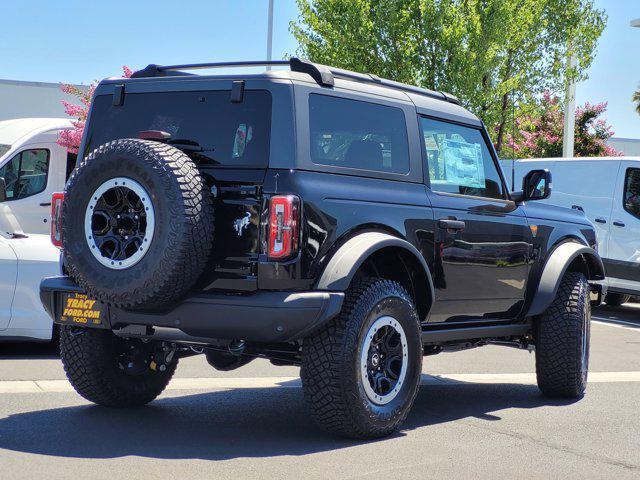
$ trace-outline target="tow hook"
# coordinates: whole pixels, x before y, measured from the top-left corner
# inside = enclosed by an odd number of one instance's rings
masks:
[[[150,364],[150,369],[154,371],[158,371],[163,372],[167,370],[167,366],[171,363],[175,355],[177,349],[177,345],[173,342],[170,346],[163,344],[162,350],[156,354]]]

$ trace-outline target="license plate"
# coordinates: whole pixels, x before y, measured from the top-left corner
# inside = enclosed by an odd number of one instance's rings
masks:
[[[86,294],[76,293],[62,293],[60,305],[59,323],[98,328],[107,328],[106,322],[107,306],[96,300],[89,298]]]

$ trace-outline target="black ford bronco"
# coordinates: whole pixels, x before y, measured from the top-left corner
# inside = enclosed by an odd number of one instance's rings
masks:
[[[551,194],[551,176],[547,170],[534,170],[524,178],[522,191],[509,192],[486,128],[451,95],[295,59],[267,63],[289,68],[244,75],[195,75],[185,72],[197,68],[257,66],[266,62],[164,66],[151,65],[127,79],[106,79],[96,88],[76,167],[64,192],[53,198],[52,240],[62,247],[62,276],[43,279],[40,298],[61,331],[61,357],[70,382],[83,397],[101,405],[123,407],[150,403],[168,385],[180,358],[203,353],[214,368],[231,371],[258,357],[279,365],[300,365],[304,395],[318,424],[332,433],[357,438],[381,437],[395,431],[407,416],[420,385],[423,356],[492,344],[535,350],[538,385],[546,396],[580,397],[585,391],[589,361],[590,307],[602,298],[603,265],[596,250],[595,230],[581,212],[535,203]]]

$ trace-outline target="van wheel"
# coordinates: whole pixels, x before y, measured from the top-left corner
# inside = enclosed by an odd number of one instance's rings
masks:
[[[584,394],[587,382],[589,357],[591,308],[590,309],[589,286],[584,275],[576,272],[569,272],[564,275],[554,300],[544,313],[537,318],[534,325],[536,348],[536,369],[538,386],[544,394],[553,397],[577,398]]]
[[[605,303],[610,306],[620,306],[625,303],[629,302],[631,295],[616,293],[607,293],[605,297]]]
[[[416,396],[420,380],[422,361],[421,331],[417,311],[405,289],[396,282],[382,279],[367,279],[350,288],[347,293],[341,313],[314,335],[303,341],[301,376],[305,398],[312,411],[312,415],[321,428],[331,433],[352,438],[374,438],[388,435],[398,429],[407,416]]]
[[[153,400],[164,390],[174,373],[177,365],[177,358],[162,366],[156,364],[154,355],[158,349],[157,342],[143,342],[138,339],[122,339],[108,330],[89,329],[67,326],[62,326],[60,330],[60,345],[61,359],[68,378],[73,387],[82,397],[96,404],[112,407],[130,407],[143,405]]]

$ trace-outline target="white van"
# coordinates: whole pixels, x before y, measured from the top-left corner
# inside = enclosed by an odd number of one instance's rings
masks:
[[[550,198],[543,201],[554,205],[583,210],[586,216],[595,226],[598,237],[598,249],[605,266],[608,291],[605,301],[610,305],[619,305],[627,301],[630,295],[640,295],[640,157],[595,157],[593,158],[555,158],[502,161],[505,177],[515,190],[520,190],[523,176],[531,170],[544,168],[549,169],[552,175],[552,192]]]
[[[66,149],[56,143],[60,131],[73,128],[69,119],[47,118],[25,118],[0,121],[0,178],[4,179],[5,191],[0,187],[0,202],[7,202],[24,231],[28,233],[41,234],[48,234],[51,209],[51,195],[57,191],[63,191],[67,178],[75,166],[76,156],[68,153]]]

